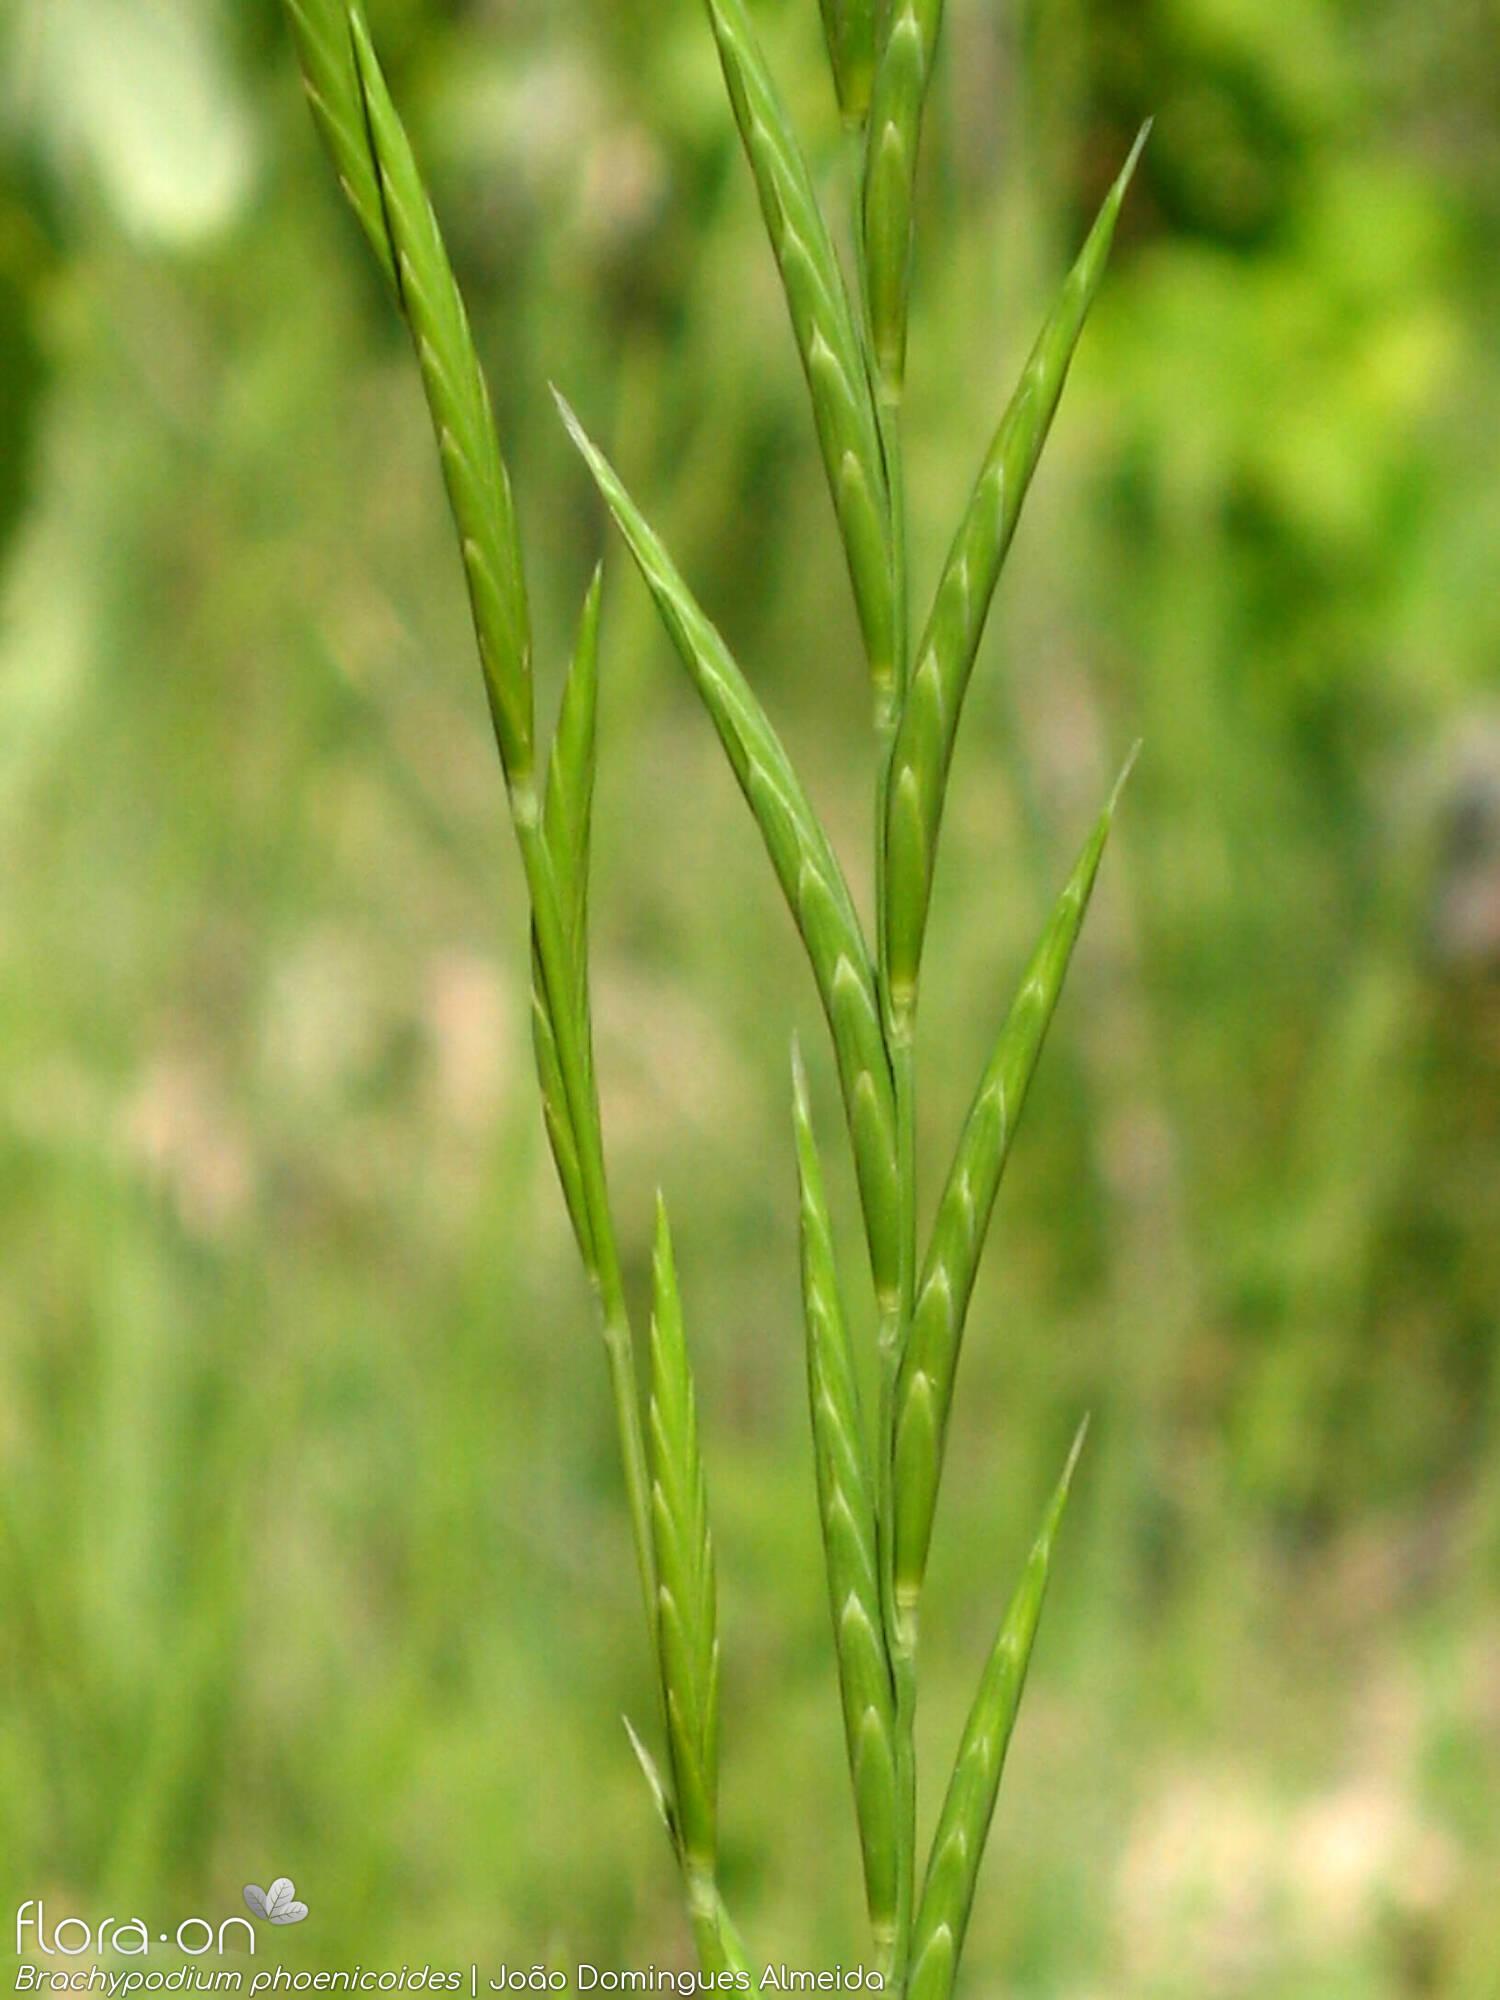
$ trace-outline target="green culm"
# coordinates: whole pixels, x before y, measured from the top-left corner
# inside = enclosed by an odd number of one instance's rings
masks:
[[[912,647],[901,429],[918,149],[943,16],[940,0],[820,0],[837,104],[861,154],[851,282],[744,0],[704,1],[784,291],[848,570],[873,695],[876,907],[873,948],[832,845],[752,686],[611,465],[560,397],[561,411],[728,756],[800,934],[827,1019],[856,1173],[876,1309],[873,1398],[862,1398],[855,1326],[838,1266],[802,1058],[793,1050],[793,1146],[800,1205],[806,1364],[827,1585],[873,1952],[888,1990],[927,2000],[953,1993],[978,1875],[1079,1445],[1075,1446],[981,1676],[925,1863],[917,1852],[916,1694],[920,1602],[968,1307],[999,1183],[1102,859],[1119,791],[1106,807],[1048,921],[974,1093],[925,1249],[918,1243],[914,1040],[922,950],[956,729],[991,600],[1104,266],[1141,140],[1129,155],[1042,330],[980,467],[916,645]],[[753,1979],[755,1962],[723,1902],[718,1867],[719,1652],[714,1553],[684,1315],[665,1209],[659,1210],[644,1393],[608,1188],[592,1043],[586,935],[600,642],[600,578],[588,590],[550,749],[537,745],[527,591],[514,502],[462,299],[410,143],[387,88],[360,0],[284,0],[313,111],[339,177],[411,335],[462,552],[484,679],[530,903],[536,1063],[546,1129],[604,1339],[659,1705],[651,1731],[629,1733],[676,1858],[702,1968]]]

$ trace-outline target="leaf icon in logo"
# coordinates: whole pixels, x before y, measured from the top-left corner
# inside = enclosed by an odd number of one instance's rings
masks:
[[[303,1902],[296,1900],[294,1884],[290,1878],[283,1877],[274,1879],[268,1891],[255,1884],[245,1885],[243,1892],[244,1900],[254,1915],[277,1925],[287,1925],[303,1921],[308,1916],[308,1906]]]

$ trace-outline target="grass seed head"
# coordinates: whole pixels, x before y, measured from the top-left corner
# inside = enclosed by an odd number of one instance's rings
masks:
[[[833,846],[753,689],[614,471],[565,406],[562,413],[627,543],[742,788],[806,949],[833,1040],[880,1317],[878,1410],[867,1428],[803,1070],[793,1055],[806,1352],[820,1520],[846,1739],[872,1927],[888,1982],[911,2000],[948,2000],[1033,1639],[1077,1445],[990,1658],[966,1728],[914,1912],[916,1611],[933,1523],[964,1323],[1000,1179],[1095,880],[1115,802],[1101,818],[1048,924],[974,1096],[923,1259],[916,1255],[914,1024],[918,977],[954,736],[992,595],[1108,252],[1138,141],[1046,323],[981,469],[913,662],[907,648],[908,579],[900,430],[918,144],[943,13],[942,0],[821,0],[823,25],[844,118],[865,136],[858,207],[859,291],[853,300],[807,163],[755,36],[747,0],[704,0],[785,294],[875,690],[879,740],[875,954],[871,950]],[[597,748],[599,577],[585,601],[538,801],[529,611],[515,508],[463,302],[413,153],[372,46],[361,0],[285,0],[313,112],[340,180],[410,331],[439,449],[532,911],[533,1033],[544,1117],[566,1203],[599,1306],[666,1741],[662,1764],[629,1732],[678,1860],[703,1969],[754,1976],[717,1884],[719,1653],[715,1574],[692,1376],[666,1210],[657,1214],[646,1418],[604,1167],[588,980],[588,885]]]

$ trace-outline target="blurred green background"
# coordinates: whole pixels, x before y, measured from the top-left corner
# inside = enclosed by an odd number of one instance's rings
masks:
[[[1031,934],[1129,743],[1146,746],[1003,1194],[967,1354],[927,1619],[922,1738],[930,1813],[990,1631],[1079,1413],[1096,1422],[1007,1779],[971,1945],[972,1992],[1064,2000],[1491,2000],[1500,1985],[1500,1159],[1500,17],[1486,0],[951,0],[923,198],[911,413],[916,554],[930,578],[987,432],[1069,253],[1144,113],[1158,123],[991,625],[956,771],[924,1001],[922,1154],[929,1191]],[[0,42],[0,1834],[6,1903],[43,1895],[49,1915],[229,1913],[244,1881],[291,1873],[315,1916],[287,1946],[304,1964],[683,1959],[672,1871],[618,1721],[651,1708],[601,1361],[540,1129],[528,1052],[523,906],[411,357],[317,149],[274,0],[2,0]],[[369,0],[473,307],[520,498],[548,689],[593,559],[610,553],[595,938],[600,1057],[617,1200],[639,1290],[656,1183],[672,1201],[699,1376],[724,1599],[726,1889],[760,1953],[846,1961],[863,1937],[803,1408],[785,1047],[801,1027],[832,1145],[835,1110],[810,980],[723,758],[552,415],[552,378],[611,450],[751,672],[867,896],[868,728],[853,626],[790,338],[700,8],[691,0]],[[831,199],[846,173],[812,0],[756,7]]]

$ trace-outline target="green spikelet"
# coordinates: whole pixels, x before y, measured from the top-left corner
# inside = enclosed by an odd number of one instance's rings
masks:
[[[883,390],[888,396],[899,397],[904,380],[912,246],[913,202],[922,120],[943,14],[943,0],[892,0],[890,19],[874,81],[867,136],[862,215],[865,268],[874,356]]]
[[[659,1814],[664,1820],[681,1868],[700,1962],[707,1973],[751,1972],[749,1956],[721,1896],[716,1879],[719,1706],[719,1662],[715,1570],[691,1372],[666,1210],[659,1198],[653,1264],[649,1427],[652,1529],[657,1562],[658,1656],[671,1778],[670,1793],[655,1762],[627,1721],[627,1731]]]
[[[515,513],[507,471],[499,449],[488,395],[462,300],[404,128],[393,105],[363,19],[351,13],[348,26],[397,295],[415,347],[439,449],[445,484],[459,539],[496,739],[518,816],[534,819],[534,744],[530,620]]]
[[[374,160],[370,148],[363,100],[350,30],[350,19],[357,16],[363,26],[363,8],[354,0],[283,0],[298,53],[305,90],[317,125],[345,194],[393,290],[397,285],[396,269]]]
[[[970,1712],[934,1839],[914,1932],[907,2000],[949,2000],[965,1936],[1008,1745],[1018,1709],[1047,1587],[1054,1544],[1087,1428],[1086,1422],[1079,1432],[1003,1624]]]
[[[599,626],[602,577],[597,570],[585,601],[548,764],[542,827],[573,976],[568,1003],[580,1028],[581,1053],[588,1070],[587,1087],[592,1090],[592,1042],[588,978],[588,891],[593,795],[595,780]],[[559,1054],[556,1029],[548,999],[535,922],[532,929],[532,1012],[533,1038],[546,1129],[571,1220],[587,1272],[597,1279],[597,1258],[580,1158]]]
[[[808,383],[820,447],[842,537],[878,708],[889,709],[896,667],[896,624],[891,513],[877,421],[861,344],[842,271],[807,166],[759,46],[744,0],[705,0],[735,115],[755,182]],[[850,16],[870,11],[867,2],[843,9]]]
[[[844,1717],[872,1930],[882,1953],[890,1948],[896,1926],[898,1863],[893,1684],[883,1636],[874,1486],[855,1370],[839,1283],[823,1182],[800,1054],[793,1046],[794,1115],[801,1198],[801,1256],[809,1390],[821,1524]]]
[[[666,1211],[659,1201],[654,1255],[649,1428],[652,1520],[656,1553],[660,1655],[677,1833],[690,1878],[711,1881],[716,1867],[719,1674],[715,1572],[692,1381]]]
[[[867,946],[839,863],[777,736],[722,638],[697,603],[616,474],[559,397],[565,419],[656,601],[663,623],[707,708],[755,819],[803,939],[832,1032],[853,1144],[876,1287],[883,1299],[893,1297],[899,1282],[899,1180],[896,1160],[893,1086]]]
[[[1044,929],[974,1097],[940,1203],[918,1289],[912,1326],[898,1381],[895,1432],[895,1585],[898,1604],[914,1609],[920,1595],[939,1490],[948,1421],[968,1307],[998,1187],[1097,876],[1119,796],[1117,785]]]
[[[907,1014],[913,1011],[948,774],[962,706],[998,578],[1021,514],[1022,505],[1065,384],[1068,370],[1106,263],[1121,205],[1146,136],[1143,129],[1097,220],[1032,353],[995,436],[946,561],[933,608],[920,645],[893,752],[886,813],[886,946],[894,1007]]]

